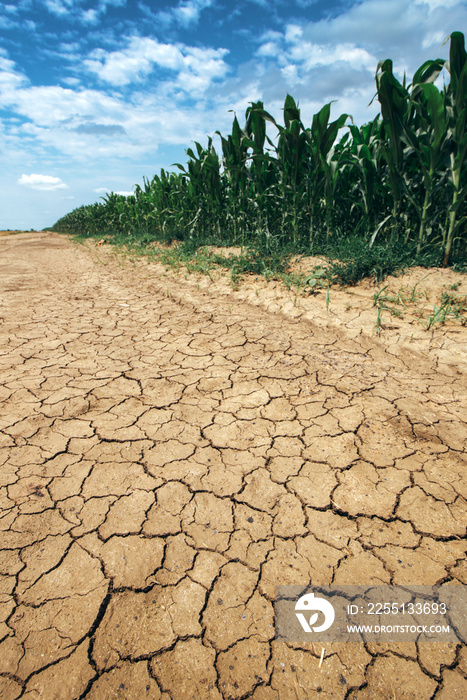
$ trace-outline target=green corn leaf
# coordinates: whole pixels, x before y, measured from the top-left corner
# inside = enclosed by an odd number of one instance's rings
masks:
[[[439,58],[434,60],[426,60],[414,75],[412,83],[413,87],[423,84],[431,84],[435,82],[443,69],[447,61]]]
[[[451,76],[450,87],[454,95],[456,95],[459,87],[459,83],[467,61],[467,54],[465,50],[465,42],[463,33],[457,31],[450,35],[449,71]]]

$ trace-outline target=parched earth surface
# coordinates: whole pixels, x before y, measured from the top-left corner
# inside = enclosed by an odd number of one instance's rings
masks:
[[[376,338],[359,310],[325,321],[338,295],[331,291],[331,305],[280,303],[259,285],[251,300],[243,288],[233,293],[166,272],[160,264],[120,263],[106,247],[80,246],[57,234],[31,233],[0,237],[0,697],[4,700],[23,698],[171,700],[235,699],[444,700],[467,698],[467,652],[464,643],[297,644],[275,640],[273,604],[276,584],[467,584],[466,543],[467,452],[466,331],[462,326],[431,331],[417,342],[418,326]]]

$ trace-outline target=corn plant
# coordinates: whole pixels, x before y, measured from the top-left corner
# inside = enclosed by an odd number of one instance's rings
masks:
[[[452,198],[449,212],[447,233],[443,239],[444,249],[444,265],[448,265],[455,234],[467,220],[462,210],[467,190],[467,185],[465,176],[467,149],[466,121],[467,117],[467,54],[465,50],[464,35],[459,32],[454,32],[451,36],[451,40],[449,61],[450,83],[446,91],[447,110],[449,122],[448,134],[451,142],[450,161],[450,166],[448,170],[448,179],[451,186]]]
[[[257,251],[248,253],[246,267],[261,270],[261,254],[269,259],[264,269],[276,269],[278,258],[286,251],[335,251],[345,247],[353,251],[336,273],[355,282],[362,274],[373,274],[381,279],[390,265],[384,252],[404,248],[409,256],[447,265],[466,256],[467,134],[467,57],[461,32],[451,33],[449,60],[437,59],[426,61],[415,73],[411,83],[396,79],[391,59],[380,60],[375,73],[376,91],[381,113],[371,122],[358,127],[346,113],[331,121],[331,103],[325,105],[305,124],[298,104],[290,94],[285,96],[282,123],[267,112],[262,101],[251,102],[246,110],[244,124],[235,115],[230,135],[217,133],[222,151],[216,152],[212,138],[186,149],[187,164],[174,163],[179,172],[165,172],[143,181],[128,198],[111,192],[98,203],[80,207],[59,220],[53,228],[63,231],[136,242],[180,240],[196,248],[207,243],[240,245]],[[443,70],[450,81],[440,90],[435,83]]]

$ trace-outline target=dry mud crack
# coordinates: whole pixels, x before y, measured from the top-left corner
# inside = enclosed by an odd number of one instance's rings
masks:
[[[4,700],[47,698],[104,700],[108,698],[300,700],[304,698],[448,700],[467,697],[467,652],[462,644],[333,644],[313,647],[274,641],[274,585],[386,583],[428,585],[445,581],[467,583],[466,544],[466,500],[467,394],[459,348],[449,356],[399,350],[363,333],[354,337],[341,330],[265,311],[233,296],[213,298],[183,281],[161,279],[151,267],[118,266],[107,251],[90,251],[59,235],[30,233],[0,238],[0,697]]]

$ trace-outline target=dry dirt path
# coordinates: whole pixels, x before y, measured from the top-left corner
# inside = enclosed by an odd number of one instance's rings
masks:
[[[453,364],[440,367],[406,351],[394,357],[380,341],[362,335],[352,339],[337,330],[267,312],[232,298],[213,299],[174,280],[172,286],[139,268],[119,267],[105,251],[97,255],[59,235],[30,233],[0,238],[0,696],[3,700],[47,698],[103,700],[251,698],[262,700],[321,698],[366,700],[448,700],[467,697],[467,655],[465,646],[442,644],[339,644],[303,646],[274,641],[273,587],[280,584],[381,583],[430,585],[441,581],[466,582],[466,377]]]

